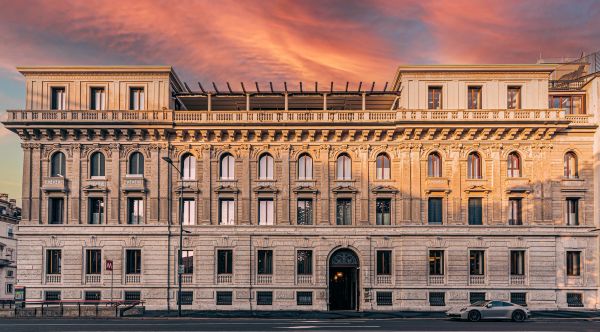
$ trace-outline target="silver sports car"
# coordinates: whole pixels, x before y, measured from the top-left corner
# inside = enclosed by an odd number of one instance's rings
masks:
[[[503,301],[493,301],[487,300],[485,301],[479,301],[465,307],[451,309],[446,313],[448,317],[458,319],[466,319],[474,322],[483,319],[510,319],[514,321],[521,322],[531,317],[531,315],[528,309],[517,304]]]

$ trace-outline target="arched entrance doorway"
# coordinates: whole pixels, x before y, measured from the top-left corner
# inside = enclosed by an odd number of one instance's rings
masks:
[[[349,249],[339,249],[332,254],[329,260],[329,310],[358,310],[359,294],[359,259],[355,252]]]

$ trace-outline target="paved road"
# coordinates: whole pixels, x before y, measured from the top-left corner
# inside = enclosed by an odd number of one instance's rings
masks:
[[[474,323],[453,321],[442,319],[346,319],[324,320],[272,319],[192,319],[188,318],[180,319],[145,319],[106,319],[102,320],[78,319],[0,319],[0,331],[14,332],[31,331],[99,331],[107,332],[114,331],[142,331],[146,332],[161,331],[319,331],[323,332],[328,331],[484,331],[488,332],[501,331],[600,331],[600,320],[570,320],[566,319],[546,320],[531,320],[523,323],[519,323],[495,321]]]

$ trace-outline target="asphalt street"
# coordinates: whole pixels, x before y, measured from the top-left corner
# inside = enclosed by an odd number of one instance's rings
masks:
[[[0,319],[0,331],[5,332],[38,331],[101,331],[105,332],[116,331],[142,331],[146,332],[161,331],[473,331],[484,331],[488,332],[505,331],[600,331],[600,320],[564,319],[536,319],[521,323],[517,323],[502,321],[490,321],[474,323],[448,320],[444,319],[334,319],[310,320],[288,319],[244,319],[220,318],[216,319],[186,318],[179,319],[173,318],[131,318],[129,319]]]

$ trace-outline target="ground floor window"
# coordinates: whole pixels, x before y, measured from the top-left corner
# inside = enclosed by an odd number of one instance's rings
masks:
[[[486,299],[486,293],[484,292],[470,292],[469,295],[469,299],[471,304],[481,301],[485,301]]]
[[[430,292],[429,295],[429,300],[430,306],[445,306],[445,293],[443,292]]]
[[[304,291],[300,292],[300,291],[296,293],[297,305],[312,305],[313,297],[313,293],[309,291]]]
[[[140,301],[141,299],[141,292],[139,291],[124,291],[124,301],[127,302],[133,302]]]
[[[232,305],[232,292],[230,291],[217,291],[216,296],[216,304],[219,305]]]
[[[48,301],[60,301],[61,299],[61,292],[59,291],[45,291],[44,296],[45,300]]]
[[[567,301],[568,307],[583,307],[582,294],[580,293],[567,293]]]
[[[522,292],[517,292],[515,293],[511,293],[510,298],[510,302],[523,306],[527,306],[526,299],[526,293]]]
[[[101,292],[97,291],[86,291],[85,294],[85,300],[88,301],[100,301],[101,299]]]
[[[273,295],[272,297],[273,293],[272,291],[258,291],[257,294],[257,305],[272,305]]]
[[[181,304],[184,305],[192,305],[193,303],[193,291],[182,291],[180,294],[177,299],[177,303],[179,304],[179,300],[181,300]]]
[[[392,292],[376,292],[376,301],[378,306],[391,306],[393,303],[393,299]]]

